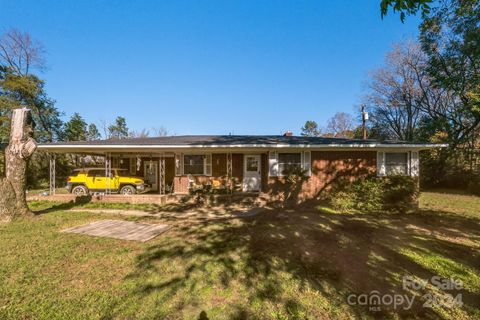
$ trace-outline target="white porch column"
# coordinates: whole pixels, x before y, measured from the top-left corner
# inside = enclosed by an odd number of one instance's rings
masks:
[[[50,154],[49,157],[49,195],[55,195],[56,193],[56,155],[54,154]]]
[[[160,194],[164,194],[166,193],[165,178],[165,156],[162,154],[159,158],[159,170],[160,174],[159,181],[159,192]]]
[[[111,154],[106,152],[105,157],[105,194],[110,194],[111,192]]]

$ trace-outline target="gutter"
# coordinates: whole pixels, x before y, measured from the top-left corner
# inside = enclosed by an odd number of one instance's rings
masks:
[[[231,149],[246,148],[262,148],[266,149],[285,148],[325,149],[332,148],[366,148],[371,149],[373,148],[396,149],[400,148],[413,149],[447,148],[449,144],[385,144],[380,143],[376,144],[323,144],[319,145],[307,144],[244,144],[222,145],[139,145],[103,145],[57,144],[39,144],[38,149],[48,150],[63,149],[146,149],[198,149],[205,148],[209,149],[218,148]]]

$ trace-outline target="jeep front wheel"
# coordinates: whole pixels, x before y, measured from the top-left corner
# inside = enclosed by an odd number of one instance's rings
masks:
[[[126,195],[132,195],[136,193],[134,192],[136,192],[134,187],[129,185],[122,187],[120,191],[121,194]]]
[[[72,194],[73,194],[77,196],[84,196],[88,194],[88,190],[85,186],[81,186],[81,185],[79,186],[75,186],[72,190]]]

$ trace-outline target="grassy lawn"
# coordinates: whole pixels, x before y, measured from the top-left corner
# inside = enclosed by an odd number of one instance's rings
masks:
[[[201,218],[149,219],[153,222],[170,223],[174,228],[148,243],[140,243],[60,233],[62,229],[101,219],[135,219],[104,214],[69,212],[61,205],[45,211],[52,204],[34,203],[33,209],[44,213],[31,218],[16,221],[0,228],[0,319],[112,319],[260,319],[445,318],[463,319],[480,318],[480,197],[429,192],[422,194],[420,211],[410,214],[385,214],[381,215],[324,213],[313,209],[271,210],[250,218],[209,220]],[[402,276],[409,276],[419,279],[429,279],[435,275],[463,280],[462,297],[463,307],[448,308],[444,307],[422,308],[425,293],[444,294],[433,286],[407,291],[402,290]],[[379,311],[369,310],[368,306],[346,304],[349,294],[371,293],[374,289],[380,293],[417,295],[410,310],[383,305]]]

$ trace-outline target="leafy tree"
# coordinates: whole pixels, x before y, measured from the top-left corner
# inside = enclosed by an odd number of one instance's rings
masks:
[[[124,117],[118,116],[115,121],[116,122],[108,127],[108,132],[109,138],[114,139],[123,139],[128,137],[129,135],[129,131],[126,123],[126,119]]]
[[[381,14],[382,18],[387,14],[390,8],[392,8],[394,12],[399,12],[401,21],[404,22],[407,15],[413,15],[420,11],[423,17],[424,16],[430,13],[431,8],[430,4],[434,1],[432,0],[382,0],[380,3]]]
[[[301,129],[301,135],[303,136],[307,136],[312,137],[319,136],[321,135],[321,131],[318,126],[318,125],[315,121],[309,120],[310,121],[306,121],[305,124]]]
[[[85,141],[87,138],[87,124],[84,120],[79,113],[74,113],[70,119],[65,125],[64,132],[64,137],[66,141]]]
[[[434,96],[425,95],[421,104],[424,115],[419,124],[418,134],[420,138],[434,142],[449,142],[449,148],[424,153],[422,177],[430,177],[435,185],[440,183],[446,186],[464,186],[480,175],[479,155],[480,141],[480,45],[480,0],[450,0],[438,1],[382,0],[381,5],[382,16],[391,8],[401,13],[402,20],[409,14],[421,13],[420,40],[422,50],[426,57],[425,72],[428,76],[429,92],[440,92],[442,99],[437,100]]]
[[[87,130],[86,139],[89,141],[99,140],[101,137],[100,133],[97,127],[94,123],[90,123]]]
[[[457,135],[461,142],[469,140],[471,134],[477,130],[480,123],[480,105],[479,101],[480,89],[480,0],[451,0],[442,2],[438,7],[434,8],[430,14],[424,18],[420,28],[420,39],[422,47],[429,59],[428,71],[435,86],[454,93],[458,99],[456,112],[468,121],[462,121],[463,125]]]
[[[478,133],[480,122],[480,47],[480,0],[448,0],[435,2],[435,6],[430,6],[433,1],[397,0],[382,0],[381,5],[381,14],[386,14],[389,7],[404,14],[414,14],[420,11],[422,15],[422,22],[420,26],[420,41],[427,60],[426,66],[432,87],[444,91],[450,101],[448,105],[437,106],[432,100],[427,106],[426,111],[432,118],[439,118],[435,123],[454,123],[449,134],[451,142],[455,146],[469,141]]]

